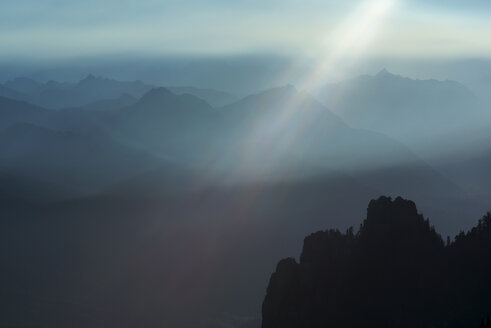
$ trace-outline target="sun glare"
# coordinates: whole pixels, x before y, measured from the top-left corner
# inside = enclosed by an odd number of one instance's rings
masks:
[[[394,7],[396,0],[366,0],[361,3],[336,29],[325,38],[324,43],[321,47],[322,51],[320,63],[317,67],[307,79],[302,86],[303,89],[310,90],[323,83],[329,74],[338,73],[339,69],[345,67],[349,64],[353,65],[366,51],[382,25],[384,19],[388,17]]]

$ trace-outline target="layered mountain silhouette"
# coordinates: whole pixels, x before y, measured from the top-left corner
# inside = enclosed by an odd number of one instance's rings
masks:
[[[105,99],[96,101],[87,105],[83,106],[84,109],[97,111],[102,110],[115,110],[130,106],[136,103],[138,99],[129,94],[125,93],[120,96],[120,97],[112,99]]]
[[[305,238],[300,261],[290,258],[280,261],[270,280],[263,306],[263,327],[353,327],[357,326],[374,327],[447,327],[478,326],[480,318],[484,316],[491,307],[488,271],[491,267],[487,259],[491,251],[491,213],[486,214],[470,232],[459,234],[453,242],[448,241],[447,245],[418,211],[413,202],[399,198],[381,197],[369,203],[366,217],[356,234],[351,227],[344,234],[337,230],[319,231]]]
[[[122,82],[92,75],[90,75],[76,83],[60,83],[53,81],[42,83],[26,78],[17,79],[6,82],[4,87],[19,93],[14,99],[25,100],[43,107],[57,109],[84,106],[97,101],[118,98],[124,94],[128,94],[134,97],[140,97],[146,92],[150,90],[153,86],[147,85],[140,81],[128,82]]]
[[[289,85],[268,90],[236,100],[215,91],[192,88],[155,87],[141,82],[122,82],[90,76],[79,83],[38,82],[21,79],[6,83],[5,88],[14,92],[12,98],[0,97],[0,244],[0,260],[6,268],[0,273],[5,301],[0,308],[1,324],[9,326],[134,327],[143,325],[147,327],[237,327],[256,324],[266,281],[277,259],[295,253],[302,237],[327,225],[344,228],[357,223],[356,219],[368,200],[382,194],[399,194],[416,200],[442,232],[451,234],[470,225],[468,219],[484,211],[483,205],[468,198],[459,185],[425,162],[400,142],[379,132],[355,128],[308,93]],[[38,101],[46,94],[46,102]]]
[[[132,180],[149,169],[155,168],[157,176],[162,176],[152,157],[163,163],[163,167],[181,164],[193,179],[201,174],[200,182],[215,185],[230,183],[243,183],[300,179],[312,176],[346,174],[375,189],[412,197],[419,201],[428,200],[438,194],[438,201],[434,200],[432,207],[442,210],[444,203],[451,199],[462,201],[465,196],[457,186],[422,161],[403,145],[381,134],[352,128],[345,123],[337,116],[307,93],[298,91],[292,86],[284,86],[246,97],[239,101],[216,110],[204,100],[189,94],[177,95],[165,88],[152,89],[137,100],[129,99],[129,107],[116,105],[112,108],[49,110],[20,101],[1,98],[0,108],[2,127],[7,128],[12,124],[27,123],[50,130],[79,136],[88,140],[102,139],[105,147],[115,148],[110,154],[121,153],[124,148],[128,158],[134,158],[137,151],[151,155],[131,163],[140,163],[128,175],[115,183]],[[58,149],[53,139],[40,138],[33,149]],[[69,158],[76,153],[62,153],[69,148],[49,156]],[[124,165],[115,159],[114,166]],[[101,163],[101,170],[109,168]],[[79,181],[96,181],[93,179],[82,179]]]
[[[416,80],[393,74],[384,69],[374,76],[366,75],[327,86],[316,93],[318,97],[350,124],[355,127],[364,128],[384,133],[411,145],[433,136],[450,133],[479,120],[486,113],[482,109],[476,96],[465,86],[455,81],[421,80]]]
[[[0,96],[7,97],[13,99],[26,101],[42,107],[53,109],[58,109],[74,107],[84,107],[88,108],[95,107],[100,109],[102,106],[107,105],[106,109],[110,109],[115,107],[114,100],[120,100],[120,104],[126,105],[130,105],[128,97],[139,98],[156,86],[144,83],[141,81],[119,81],[98,76],[88,75],[77,83],[49,81],[45,83],[40,82],[27,78],[18,78],[7,81],[4,85],[0,85]],[[226,92],[217,90],[192,87],[175,87],[171,86],[168,88],[177,94],[188,94],[196,96],[205,100],[214,106],[219,107],[234,102],[236,97]],[[126,103],[122,102],[126,99]]]
[[[0,96],[3,97],[20,100],[27,98],[28,97],[20,92],[18,92],[5,86],[0,84]]]
[[[160,162],[151,155],[116,143],[102,135],[84,136],[69,132],[60,132],[26,123],[19,123],[0,131],[0,147],[2,151],[0,155],[0,167],[3,171],[14,172],[15,174],[65,186],[74,189],[81,188],[92,191],[100,191],[101,187],[108,186],[132,175],[154,167]]]
[[[11,125],[19,123],[45,124],[49,119],[52,114],[52,112],[43,108],[33,105],[23,101],[14,100],[9,98],[4,97],[0,97],[0,128],[5,128]]]
[[[171,86],[167,88],[175,94],[188,94],[193,95],[204,100],[214,107],[221,107],[232,103],[238,100],[237,97],[227,92],[211,89],[207,89],[192,87],[175,87]]]

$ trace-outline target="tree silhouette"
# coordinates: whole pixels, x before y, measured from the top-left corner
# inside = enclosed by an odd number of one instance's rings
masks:
[[[298,263],[293,259],[282,260],[271,278],[263,305],[263,328],[290,327],[382,327],[467,327],[491,307],[491,260],[491,214],[487,213],[469,233],[461,232],[452,243],[448,237],[446,243],[425,218],[419,213],[414,202],[398,198],[381,197],[369,203],[366,217],[356,235],[351,227],[344,234],[336,230],[319,231],[305,238],[302,252]],[[491,328],[491,321],[489,317],[481,322],[481,327]]]

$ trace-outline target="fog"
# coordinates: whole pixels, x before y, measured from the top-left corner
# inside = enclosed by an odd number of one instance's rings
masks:
[[[246,328],[261,326],[263,299],[270,326],[281,316],[281,304],[319,304],[319,309],[313,317],[302,307],[303,320],[323,319],[324,308],[337,319],[353,297],[348,293],[336,299],[324,277],[335,272],[348,278],[333,281],[358,282],[367,296],[379,285],[360,282],[355,267],[380,284],[394,300],[379,295],[372,327],[385,326],[379,322],[401,322],[398,305],[411,285],[424,286],[413,277],[423,277],[429,286],[436,283],[429,267],[444,271],[446,264],[469,263],[439,281],[439,313],[427,315],[444,327],[465,326],[489,304],[482,297],[490,284],[484,273],[473,283],[473,272],[488,272],[489,218],[478,221],[491,207],[491,62],[489,2],[376,0],[356,1],[207,1],[55,1],[7,1],[0,3],[0,263],[0,326]],[[295,262],[306,235],[306,250],[315,265]],[[415,303],[428,288],[412,289],[410,309],[424,308]],[[460,271],[467,277],[456,292],[441,282],[455,282]],[[451,315],[452,319],[437,317],[450,308],[464,309]],[[388,272],[401,279],[393,289]],[[302,323],[287,318],[283,322],[300,328]],[[283,298],[291,292],[304,291],[301,297]],[[315,283],[325,295],[317,298]],[[331,263],[341,253],[341,263]],[[358,309],[368,309],[360,300]]]

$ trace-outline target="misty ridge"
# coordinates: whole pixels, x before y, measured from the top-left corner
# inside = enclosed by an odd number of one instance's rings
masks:
[[[369,213],[359,233],[320,232],[320,252],[334,253],[325,263],[322,253],[312,259],[312,268],[304,268],[307,241],[299,264],[290,259],[277,267],[276,277],[286,275],[285,286],[271,279],[262,312],[263,327],[318,327],[334,321],[340,327],[366,323],[398,327],[464,325],[477,323],[491,311],[485,262],[488,251],[489,219],[475,228],[486,233],[457,234],[473,227],[477,219],[491,209],[491,115],[487,99],[458,81],[414,80],[382,70],[374,75],[365,75],[304,91],[289,84],[246,95],[205,87],[159,85],[138,81],[120,81],[91,74],[77,82],[41,81],[23,77],[0,83],[0,258],[3,264],[0,321],[3,326],[104,327],[257,327],[261,320],[261,307],[269,277],[279,259],[297,254],[303,237],[315,231],[357,226],[369,200],[384,195],[412,199],[444,236],[452,236],[448,247],[417,211],[413,203],[385,198],[377,200],[391,208],[399,204],[403,209],[388,210],[384,206],[376,216]],[[475,286],[459,285],[452,298],[441,299],[446,280],[438,280],[438,292],[421,301],[436,279],[430,269],[444,270],[446,257],[453,267],[460,266],[463,259],[473,261],[462,275]],[[389,219],[411,217],[410,229],[395,227],[411,242],[389,256],[397,262],[365,263],[365,252],[377,259],[384,254],[375,241],[393,237]],[[386,266],[394,270],[394,284],[405,290],[400,292],[383,283],[379,301],[367,307],[373,291],[368,288]],[[406,283],[405,268],[399,260],[408,254],[415,262],[414,275],[422,274],[419,287],[413,290]],[[364,296],[354,303],[348,298],[358,291],[352,273],[368,271],[356,284]],[[378,216],[385,218],[369,233],[364,233]],[[389,307],[384,316],[376,317],[375,307]],[[336,273],[329,271],[335,261],[343,262]],[[390,301],[407,292],[409,296],[396,304]],[[422,317],[429,306],[436,317]],[[452,307],[461,308],[462,312],[444,312]],[[336,284],[349,287],[341,293]],[[351,316],[353,308],[364,315]],[[313,289],[325,294],[314,297]],[[431,308],[430,300],[440,304]],[[461,304],[450,302],[460,298]]]

